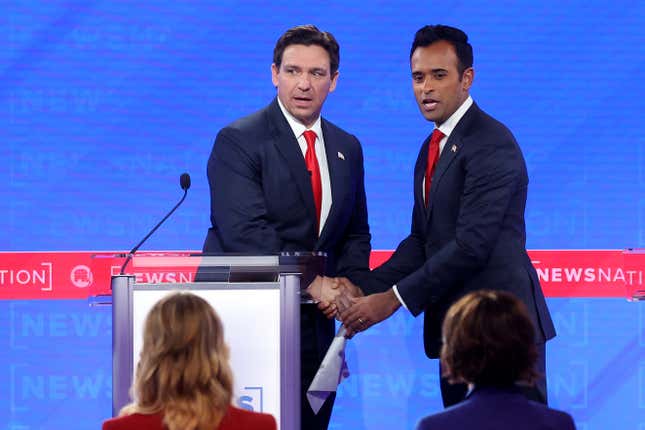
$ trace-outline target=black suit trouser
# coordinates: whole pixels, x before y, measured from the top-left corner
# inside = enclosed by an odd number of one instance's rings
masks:
[[[306,396],[306,392],[314,377],[334,336],[334,321],[328,321],[314,304],[302,304],[301,310],[301,430],[326,430],[330,420],[335,394],[329,395],[318,414],[314,414]]]

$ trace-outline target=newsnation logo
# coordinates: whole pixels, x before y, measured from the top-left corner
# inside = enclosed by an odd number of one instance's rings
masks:
[[[119,273],[123,258],[112,256],[118,254],[89,252],[0,252],[0,299],[83,299],[91,296],[110,294],[110,277]],[[636,292],[644,293],[645,251],[599,250],[535,250],[528,252],[537,271],[543,291],[547,297],[631,297]],[[194,279],[196,264],[186,267],[169,265],[163,269],[129,266],[125,273],[134,275],[137,283],[190,283]],[[151,255],[155,258],[173,258],[194,255],[193,251],[180,252],[147,252],[143,255]],[[376,267],[389,258],[393,251],[372,251],[370,266]]]

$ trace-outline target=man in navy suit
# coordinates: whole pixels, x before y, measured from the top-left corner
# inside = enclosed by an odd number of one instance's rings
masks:
[[[399,245],[389,260],[373,271],[370,279],[360,286],[367,296],[353,300],[353,306],[340,314],[351,335],[387,318],[402,305],[415,316],[424,311],[424,346],[428,357],[437,359],[441,343],[441,323],[448,306],[470,291],[485,288],[511,291],[525,303],[536,328],[537,349],[541,352],[536,369],[544,375],[545,342],[555,336],[555,330],[534,268],[525,249],[526,238],[524,216],[527,195],[528,177],[522,153],[511,132],[501,123],[485,113],[475,104],[469,94],[474,77],[472,48],[465,33],[458,29],[441,25],[423,27],[416,33],[410,54],[413,90],[422,115],[434,124],[434,130],[422,144],[414,171],[414,201],[411,232]],[[451,405],[463,399],[466,391],[465,385],[451,386],[442,379],[441,388],[444,405]],[[546,380],[542,377],[528,395],[546,404]]]
[[[327,95],[335,89],[339,72],[339,45],[331,34],[309,25],[292,28],[282,35],[275,46],[272,67],[272,80],[277,89],[277,97],[264,109],[236,121],[218,133],[208,164],[208,175],[211,193],[211,226],[204,244],[204,252],[269,254],[285,251],[322,251],[328,254],[326,274],[330,276],[341,275],[360,283],[361,273],[367,272],[370,249],[370,236],[367,215],[362,150],[358,139],[321,117],[321,110]],[[319,413],[314,415],[304,395],[318,368],[334,336],[334,323],[326,318],[314,305],[303,305],[301,309],[302,413],[302,429],[326,429],[329,420],[334,398],[329,398]]]
[[[524,304],[511,293],[491,290],[477,290],[466,295],[450,307],[443,322],[441,358],[445,374],[450,382],[468,382],[469,391],[466,400],[443,411],[422,419],[416,430],[454,429],[509,430],[574,430],[575,425],[570,415],[526,398],[518,387],[518,383],[529,384],[537,377],[534,367],[537,353],[534,342],[535,329]]]

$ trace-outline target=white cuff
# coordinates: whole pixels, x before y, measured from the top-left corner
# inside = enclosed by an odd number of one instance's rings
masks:
[[[395,295],[401,304],[405,309],[409,311],[408,307],[407,306],[401,297],[398,291],[398,289],[396,285],[392,285],[394,286],[392,288],[395,294]]]

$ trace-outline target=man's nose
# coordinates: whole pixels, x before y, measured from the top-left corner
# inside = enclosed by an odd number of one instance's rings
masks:
[[[429,93],[433,91],[434,89],[434,84],[432,79],[430,78],[426,78],[423,83],[423,87],[422,88],[424,93]]]
[[[299,78],[298,83],[298,87],[299,89],[304,91],[308,90],[311,86],[311,83],[309,75],[305,73],[303,73]]]

